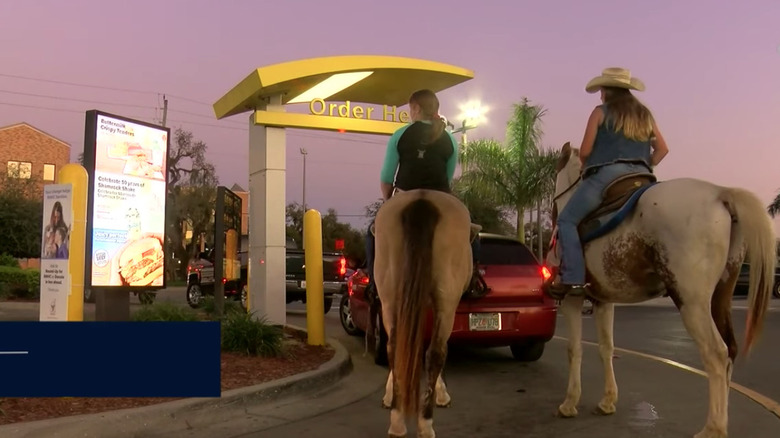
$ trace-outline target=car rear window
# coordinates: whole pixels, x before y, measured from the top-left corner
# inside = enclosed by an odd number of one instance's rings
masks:
[[[515,241],[499,239],[482,238],[480,242],[480,252],[479,263],[485,265],[537,265],[538,263],[534,256],[526,246],[521,243]]]

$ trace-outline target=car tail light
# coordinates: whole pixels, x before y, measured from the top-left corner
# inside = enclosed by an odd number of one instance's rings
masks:
[[[360,280],[360,283],[365,285],[369,284],[370,279],[366,276],[362,276]]]
[[[226,278],[222,278],[222,283],[225,284],[226,284],[227,280]]]
[[[543,281],[545,281],[549,280],[552,274],[550,270],[545,266],[542,266],[540,271],[543,279]]]
[[[340,263],[339,271],[339,275],[341,276],[345,276],[346,274],[346,261],[345,257],[342,256],[340,259],[339,263]]]

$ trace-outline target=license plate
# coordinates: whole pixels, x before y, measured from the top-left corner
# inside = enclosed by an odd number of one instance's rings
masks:
[[[300,288],[306,288],[306,281],[301,281],[300,284]]]
[[[501,331],[501,313],[471,313],[469,316],[469,327],[470,331]]]

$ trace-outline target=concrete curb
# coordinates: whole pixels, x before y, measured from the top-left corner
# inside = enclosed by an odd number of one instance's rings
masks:
[[[5,437],[33,438],[40,437],[105,437],[108,430],[112,437],[134,437],[162,429],[178,428],[176,424],[180,422],[179,429],[192,429],[191,425],[184,417],[202,412],[212,417],[217,409],[239,409],[246,404],[259,404],[304,393],[323,389],[338,382],[352,371],[353,365],[350,354],[342,344],[333,338],[327,338],[326,343],[336,351],[330,360],[314,370],[248,387],[234,389],[223,392],[220,398],[190,398],[135,408],[124,409],[99,413],[72,416],[0,426],[0,436]],[[307,330],[287,324],[288,327],[305,332]]]

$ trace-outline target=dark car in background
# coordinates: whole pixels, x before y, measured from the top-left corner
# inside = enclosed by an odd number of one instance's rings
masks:
[[[734,294],[737,295],[747,295],[749,283],[749,271],[750,267],[749,263],[743,263],[741,267]],[[772,295],[776,298],[780,298],[780,266],[778,266],[775,271],[774,282],[772,288]]]
[[[546,267],[542,265],[525,245],[515,238],[480,232],[480,270],[489,289],[485,296],[478,298],[462,297],[457,311],[449,344],[464,344],[474,347],[498,347],[509,346],[514,357],[521,361],[535,361],[541,358],[547,342],[554,336],[557,316],[557,303],[542,292],[542,283],[552,275]],[[369,281],[365,271],[359,268],[348,280],[348,294],[342,298],[339,308],[342,326],[348,334],[359,335],[365,332],[369,317],[369,305],[365,296],[365,289]],[[374,353],[376,364],[387,364],[386,349],[387,336],[384,330],[380,311],[373,326],[376,349]],[[429,340],[431,330],[432,314],[427,317],[425,336]]]
[[[324,310],[326,314],[331,308],[333,301],[333,294],[342,293],[346,283],[347,261],[344,255],[338,252],[323,252],[322,259],[323,269]],[[306,304],[306,290],[305,255],[304,250],[287,248],[286,267],[286,303],[300,301]]]
[[[214,265],[214,249],[201,253],[190,261],[187,268],[187,280],[186,299],[188,304],[193,308],[199,307],[204,296],[214,296],[216,287]],[[246,308],[247,302],[247,285],[248,281],[247,270],[247,265],[243,256],[239,252],[239,257],[242,261],[240,271],[240,278],[230,280],[223,278],[222,282],[224,286],[224,296],[228,299],[239,300],[242,307]]]

